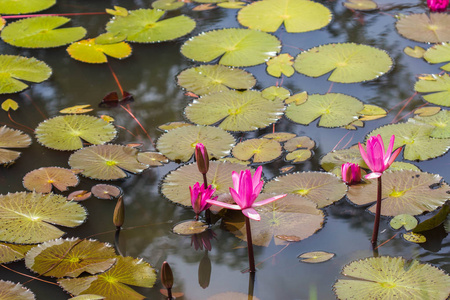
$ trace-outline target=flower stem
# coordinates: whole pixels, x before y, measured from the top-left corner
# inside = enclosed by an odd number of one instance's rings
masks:
[[[245,217],[246,227],[247,241],[249,264],[249,268],[251,273],[254,273],[255,271],[255,263],[254,259],[253,246],[251,232],[250,222],[249,218]]]
[[[376,212],[374,224],[372,237],[371,241],[373,249],[374,248],[376,248],[378,236],[379,227],[381,210],[381,201],[382,187],[382,183],[381,176],[377,178],[378,187],[377,190],[377,195]]]

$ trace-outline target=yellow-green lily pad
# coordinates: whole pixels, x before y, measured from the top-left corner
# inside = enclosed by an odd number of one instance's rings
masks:
[[[27,148],[31,144],[31,140],[30,136],[26,134],[19,130],[12,129],[5,126],[1,126],[0,129],[0,164],[8,164],[13,162],[20,157],[21,152],[10,150],[4,148]]]
[[[442,110],[436,114],[429,116],[416,116],[412,119],[409,119],[408,121],[419,124],[427,124],[435,127],[433,131],[432,131],[430,136],[434,138],[450,138],[450,111],[446,110]]]
[[[442,69],[446,71],[450,71],[450,49],[450,43],[443,43],[441,44],[435,45],[427,50],[424,54],[424,59],[428,62],[434,64],[446,62],[449,62],[449,63],[446,64],[440,67]]]
[[[368,11],[377,9],[378,7],[377,3],[373,2],[375,1],[367,0],[349,0],[345,2],[343,2],[343,5],[348,8],[353,10]]]
[[[37,12],[47,9],[56,4],[56,0],[29,0],[25,1],[9,0],[2,0],[0,3],[0,15],[10,15],[25,14]]]
[[[392,218],[390,222],[390,226],[394,229],[399,229],[403,227],[408,231],[413,229],[417,226],[418,222],[418,221],[415,217],[408,214],[399,214]]]
[[[279,142],[272,139],[266,139],[262,138],[260,139],[252,139],[246,140],[237,144],[232,151],[233,156],[241,160],[248,160],[253,159],[253,163],[258,163],[269,162],[274,160],[281,156],[282,152],[282,148]]]
[[[20,245],[8,243],[4,243],[0,242],[0,263],[3,263],[1,264],[17,261],[22,259],[25,257],[25,253],[27,253],[30,249],[34,247],[34,245]],[[0,298],[1,300],[1,295]]]
[[[420,79],[416,82],[414,87],[415,91],[422,93],[428,93],[422,97],[427,101],[431,103],[443,106],[450,107],[450,77],[446,72],[442,75],[438,75],[434,74],[425,78]]]
[[[67,51],[71,57],[77,60],[88,63],[104,63],[108,62],[107,55],[115,58],[122,59],[130,56],[132,51],[130,45],[124,42],[105,44],[97,44],[95,39],[87,39],[89,40],[84,40],[71,44],[67,49]]]
[[[12,283],[14,282],[0,280],[0,299],[11,300],[34,300],[36,299],[34,293],[32,293],[29,289],[25,288],[22,284],[18,283]]]
[[[286,53],[284,53],[272,58],[268,61],[266,62],[267,66],[266,70],[269,75],[276,77],[281,77],[281,73],[288,77],[292,76],[293,75],[295,71],[293,67],[292,68],[293,62],[293,58],[290,54]]]

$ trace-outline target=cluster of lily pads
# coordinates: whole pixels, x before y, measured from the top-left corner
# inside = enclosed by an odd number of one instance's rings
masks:
[[[157,152],[111,143],[118,133],[111,119],[71,112],[44,121],[35,128],[36,140],[47,148],[73,152],[68,161],[71,170],[56,167],[36,169],[23,178],[25,188],[31,191],[0,195],[0,220],[11,224],[0,231],[5,263],[25,258],[25,265],[36,274],[56,277],[60,286],[73,295],[96,294],[113,299],[126,298],[141,299],[142,295],[130,289],[127,285],[150,287],[155,283],[155,272],[149,264],[134,258],[117,256],[112,247],[99,241],[59,238],[65,233],[51,224],[75,228],[86,220],[86,211],[81,205],[51,192],[56,189],[63,191],[78,184],[78,174],[95,180],[118,180],[170,161],[182,163],[191,162],[196,143],[204,143],[212,159],[206,179],[225,200],[233,183],[230,173],[251,169],[250,164],[266,164],[282,158],[294,164],[306,161],[314,155],[315,142],[312,138],[287,132],[276,132],[246,139],[245,133],[268,127],[285,117],[297,124],[306,125],[320,118],[317,126],[356,129],[368,121],[384,117],[387,113],[382,107],[365,104],[354,96],[338,93],[310,94],[303,90],[293,94],[283,86],[273,86],[260,91],[252,89],[256,83],[255,76],[241,68],[266,63],[268,74],[275,77],[291,76],[296,72],[313,78],[329,74],[328,81],[346,84],[374,80],[391,70],[394,61],[385,51],[371,46],[351,43],[321,45],[302,52],[295,57],[282,52],[282,43],[273,33],[282,25],[289,34],[313,31],[328,25],[332,19],[331,11],[320,3],[304,0],[265,0],[252,3],[220,0],[196,2],[240,9],[236,16],[243,28],[229,28],[204,32],[185,41],[180,52],[189,59],[203,63],[179,72],[176,82],[194,99],[184,110],[188,122],[173,122],[159,126],[164,132],[156,143]],[[48,48],[68,45],[67,52],[74,59],[88,63],[106,63],[110,57],[124,59],[132,54],[130,43],[155,43],[177,39],[191,33],[197,25],[188,15],[166,18],[163,9],[180,9],[184,2],[157,0],[151,9],[128,10],[120,7],[106,10],[113,16],[106,26],[106,32],[95,38],[83,40],[87,31],[82,27],[58,28],[71,20],[65,17],[44,15],[27,17],[7,24],[0,35],[3,41],[14,46],[26,48]],[[339,178],[342,163],[353,162],[368,169],[356,147],[327,153],[319,162],[324,171],[297,172],[276,177],[267,182],[258,202],[275,194],[289,194],[284,198],[257,209],[262,221],[252,221],[255,245],[268,246],[272,240],[278,245],[304,240],[324,226],[323,209],[346,196],[354,205],[369,206],[369,211],[374,212],[376,184],[372,179],[349,187]],[[439,175],[423,172],[410,163],[395,162],[384,175],[382,215],[392,217],[393,229],[402,224],[411,232],[403,238],[420,242],[424,238],[416,233],[433,228],[447,218],[450,188]],[[374,293],[374,285],[383,285],[379,293],[394,298],[407,290],[409,299],[428,292],[435,299],[444,299],[449,295],[450,276],[437,268],[415,261],[406,268],[404,258],[376,257],[350,263],[343,270],[344,275],[359,279],[339,279],[333,288],[340,299],[361,299]],[[438,106],[419,111],[405,122],[383,126],[372,131],[367,136],[380,134],[386,142],[395,134],[394,148],[404,147],[403,158],[409,160],[427,160],[445,154],[450,147],[449,112],[439,106],[450,107],[450,77],[444,73],[420,76],[414,88],[427,101]],[[449,62],[450,16],[444,13],[401,16],[396,24],[397,31],[408,39],[436,44],[427,50],[405,49],[406,54],[434,63]],[[0,54],[0,94],[17,93],[29,87],[23,81],[38,83],[50,78],[52,70],[48,65],[34,58]],[[161,193],[171,201],[187,207],[192,206],[188,188],[203,179],[195,163],[181,165],[162,180]],[[10,165],[20,156],[19,152],[9,149],[29,147],[31,136],[3,125],[0,129],[0,164]],[[223,224],[239,238],[247,240],[242,216],[227,212],[222,219]],[[0,15],[38,12],[49,7],[56,1],[46,0],[34,7],[0,5]],[[442,206],[441,210],[429,224],[409,225],[414,217]],[[375,10],[374,2],[352,0],[344,3],[349,9]],[[33,295],[11,283],[1,282],[0,292],[15,290],[26,299],[33,299]],[[396,280],[411,280],[418,293],[400,285]],[[118,193],[104,189],[96,193],[118,197]],[[380,279],[372,270],[378,269],[389,275]],[[72,195],[71,200],[80,200],[86,193]],[[235,133],[241,133],[244,138],[236,142]],[[142,277],[129,279],[131,273],[139,273]],[[449,72],[449,64],[440,68]],[[84,271],[92,275],[79,277]],[[37,241],[34,232],[41,232]],[[0,19],[4,26],[7,16]]]

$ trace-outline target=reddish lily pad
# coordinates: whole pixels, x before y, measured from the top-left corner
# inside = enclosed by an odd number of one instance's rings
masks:
[[[106,199],[110,200],[111,199],[116,198],[121,194],[121,190],[116,186],[105,184],[97,184],[91,188],[91,192],[93,193],[95,197],[102,199]]]
[[[77,176],[69,169],[62,168],[58,167],[44,167],[32,171],[27,173],[23,179],[23,184],[26,189],[37,192],[43,193],[47,193],[51,192],[53,186],[60,191],[66,191],[69,187],[73,187],[78,185],[79,181]]]
[[[12,283],[14,282],[0,280],[0,299],[9,300],[36,300],[35,296],[31,291],[20,284],[18,283]]]
[[[30,136],[26,134],[21,131],[9,128],[3,125],[0,129],[0,164],[6,164],[10,163],[14,161],[20,157],[20,152],[15,151],[6,149],[3,148],[27,148],[31,144],[31,140]]]

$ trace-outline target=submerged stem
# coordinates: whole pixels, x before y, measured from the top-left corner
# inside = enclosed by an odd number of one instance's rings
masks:
[[[381,210],[381,203],[382,185],[381,176],[377,178],[378,187],[377,190],[377,195],[376,212],[374,224],[372,237],[371,241],[373,249],[374,248],[376,248],[378,236],[379,227]]]
[[[249,268],[251,273],[254,273],[255,271],[255,263],[253,250],[253,246],[251,232],[250,222],[249,218],[245,217],[246,227],[247,241],[249,264]]]

